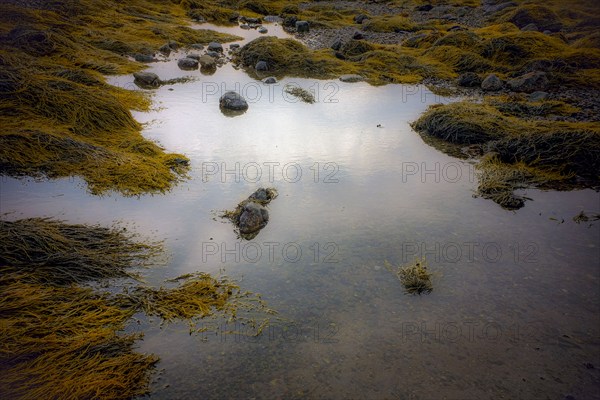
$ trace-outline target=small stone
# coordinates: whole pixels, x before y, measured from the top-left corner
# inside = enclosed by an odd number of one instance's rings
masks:
[[[186,57],[189,58],[193,59],[198,61],[199,60],[201,56],[199,54],[195,53],[189,53],[191,54],[187,54]]]
[[[277,79],[274,77],[268,77],[264,79],[263,78],[263,83],[268,84],[273,84],[277,83]]]
[[[223,47],[221,43],[215,42],[210,42],[208,45],[208,50],[211,51],[219,52],[223,52]]]
[[[156,74],[148,72],[137,72],[133,74],[134,78],[134,82],[140,86],[145,87],[156,87],[160,86],[161,82],[160,78]]]
[[[266,61],[258,61],[255,67],[255,70],[258,71],[267,71],[268,69],[268,65]]]
[[[219,102],[221,107],[229,110],[242,111],[248,109],[248,105],[245,99],[241,95],[236,92],[232,91],[228,91],[221,97]]]
[[[497,91],[502,89],[503,85],[503,81],[494,74],[490,74],[483,80],[481,84],[481,88],[485,91]]]
[[[457,80],[457,84],[460,86],[467,87],[479,87],[481,83],[481,78],[475,73],[471,72],[467,72],[460,75]]]
[[[268,33],[268,29],[266,27],[262,26],[261,26],[258,28],[258,32],[262,34],[264,34]]]
[[[212,51],[207,51],[206,54],[207,55],[214,58],[219,58],[221,55],[222,54],[216,51],[214,51],[210,50]]]
[[[361,24],[370,17],[366,16],[368,15],[362,14],[358,14],[360,15],[357,15],[353,18],[354,22],[358,24]]]
[[[236,49],[240,48],[240,44],[236,43],[230,44],[230,49]]]
[[[347,82],[350,83],[364,81],[364,77],[360,75],[354,74],[347,74],[339,77],[339,80],[343,82]]]
[[[140,54],[135,54],[134,57],[135,61],[145,63],[149,63],[157,61],[152,55]]]
[[[194,49],[200,50],[204,49],[204,45],[197,43],[193,44],[190,47]]]
[[[183,70],[190,70],[197,69],[199,64],[198,60],[191,58],[186,57],[179,60],[178,61],[178,67]]]
[[[308,21],[297,21],[296,20],[295,25],[297,32],[309,32],[309,25]]]
[[[358,40],[364,39],[364,35],[360,32],[359,31],[355,31],[352,37],[353,39]]]
[[[340,47],[341,49],[343,43],[342,43],[341,39],[337,38],[333,43],[331,46],[332,49],[336,51],[340,50]]]

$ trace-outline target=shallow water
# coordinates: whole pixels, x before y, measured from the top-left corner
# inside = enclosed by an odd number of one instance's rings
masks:
[[[590,190],[566,192],[526,191],[533,200],[516,213],[503,210],[491,201],[472,197],[477,184],[472,164],[448,156],[425,144],[409,125],[431,104],[449,101],[420,86],[390,85],[376,88],[365,84],[287,78],[270,87],[227,64],[210,76],[178,70],[175,60],[184,53],[175,53],[168,62],[152,64],[149,70],[165,79],[192,75],[196,80],[154,90],[155,111],[134,114],[146,127],[143,134],[171,151],[184,153],[191,159],[191,178],[167,194],[128,199],[116,194],[99,197],[89,195],[79,179],[44,181],[1,179],[1,211],[10,217],[53,216],[71,222],[110,224],[117,221],[146,236],[164,240],[172,258],[167,266],[144,272],[149,283],[159,285],[167,278],[195,271],[226,274],[241,281],[242,288],[257,292],[283,317],[258,338],[235,335],[189,334],[186,326],[177,324],[159,329],[157,321],[130,328],[146,332],[139,349],[159,355],[161,371],[152,386],[152,398],[337,398],[394,399],[562,398],[567,393],[586,399],[600,398],[599,224],[576,224],[571,218],[581,211],[600,212],[600,194]],[[269,205],[270,222],[252,242],[239,240],[230,225],[217,217],[219,210],[230,209],[260,186],[276,187],[280,195]],[[421,296],[405,296],[398,280],[383,267],[385,259],[398,266],[424,254],[435,274],[433,293]],[[228,89],[238,89],[250,103],[249,111],[234,118],[219,112],[218,97]],[[283,92],[285,84],[295,84],[316,92],[316,104],[304,104]],[[134,88],[130,76],[112,78],[113,84]],[[235,34],[257,33],[228,27]]]

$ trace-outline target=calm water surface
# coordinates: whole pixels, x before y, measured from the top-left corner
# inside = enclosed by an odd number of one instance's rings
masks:
[[[425,144],[409,125],[430,105],[453,100],[436,96],[424,87],[396,85],[372,87],[367,84],[288,78],[271,87],[226,64],[211,76],[178,70],[176,53],[168,61],[154,64],[149,68],[163,79],[192,75],[194,81],[154,90],[155,111],[134,114],[145,126],[144,135],[172,151],[188,155],[192,166],[191,177],[167,194],[128,199],[116,194],[92,197],[78,178],[44,181],[1,179],[1,211],[10,217],[51,216],[75,223],[123,224],[145,236],[163,240],[172,256],[168,265],[144,272],[149,283],[158,286],[167,278],[195,271],[228,274],[245,289],[259,293],[282,318],[256,339],[238,335],[189,334],[186,325],[175,324],[159,329],[157,321],[144,320],[131,329],[145,332],[139,351],[156,353],[161,359],[151,399],[229,398],[418,399],[546,398],[561,399],[568,393],[580,399],[600,399],[599,224],[576,224],[571,218],[581,211],[600,212],[600,195],[595,191],[549,192],[529,189],[525,194],[533,200],[516,212],[505,211],[490,201],[472,197],[477,183],[472,163],[454,159]],[[220,210],[231,209],[259,187],[275,187],[281,195],[269,205],[270,223],[251,242],[239,240],[230,225],[217,217]],[[412,261],[417,256],[425,256],[435,274],[433,293],[421,296],[405,296],[398,280],[383,266],[385,260],[396,265]],[[230,118],[219,111],[218,96],[230,88],[242,92],[251,104],[247,113]],[[286,84],[295,84],[316,93],[316,104],[303,104],[282,91]],[[131,76],[112,78],[112,84],[133,88]],[[227,28],[233,34],[258,36],[255,31]],[[279,28],[270,24],[270,33],[285,36]]]

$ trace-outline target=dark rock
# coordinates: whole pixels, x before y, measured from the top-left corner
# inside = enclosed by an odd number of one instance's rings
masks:
[[[528,100],[533,102],[538,101],[542,101],[547,99],[548,97],[548,93],[543,91],[535,91],[528,96]]]
[[[360,14],[358,15],[357,15],[353,18],[354,22],[358,24],[362,24],[365,21],[369,19],[370,18],[366,15],[364,14]]]
[[[340,50],[340,47],[341,49],[343,43],[342,43],[341,39],[337,38],[333,43],[331,46],[332,49],[336,51]]]
[[[521,28],[522,31],[539,31],[539,30],[536,24],[534,23],[530,23]]]
[[[517,92],[524,92],[529,93],[537,91],[544,91],[548,86],[549,82],[546,73],[539,71],[534,71],[536,72],[531,72],[510,80],[507,83],[510,89]]]
[[[481,84],[481,88],[485,91],[497,91],[502,89],[503,85],[503,81],[494,74],[490,74],[483,80]]]
[[[347,82],[350,83],[355,82],[364,81],[364,77],[360,76],[362,75],[352,74],[347,74],[339,77],[339,80],[343,82]]]
[[[194,49],[200,50],[204,49],[204,45],[203,45],[199,43],[195,43],[189,46]]]
[[[262,22],[261,18],[247,17],[243,16],[239,19],[250,24],[261,24]]]
[[[270,202],[272,200],[277,197],[277,193],[274,189],[270,189],[260,188],[253,193],[247,198],[251,200],[256,200],[262,203],[263,204]]]
[[[467,87],[478,87],[480,86],[482,81],[480,77],[476,73],[472,72],[467,72],[460,75],[457,80],[457,84],[460,86]]]
[[[263,78],[263,83],[268,84],[273,84],[277,83],[277,79],[274,77],[268,77],[264,79]]]
[[[211,51],[219,52],[223,52],[223,47],[221,43],[215,42],[210,42],[208,45],[208,50]]]
[[[240,28],[245,30],[249,30],[251,29],[250,25],[246,24],[242,24],[241,26],[240,24]]]
[[[236,43],[230,44],[230,49],[236,49],[240,48],[240,44]]]
[[[135,61],[145,63],[149,63],[157,61],[152,55],[142,54],[135,54],[134,57]]]
[[[468,30],[468,29],[459,25],[454,25],[448,29],[449,33],[451,31],[464,31]]]
[[[200,64],[202,69],[215,69],[217,65],[215,58],[212,57],[208,55],[202,55],[198,60]]]
[[[178,66],[180,69],[187,70],[193,70],[198,68],[198,64],[199,64],[198,60],[191,58],[186,57],[179,60],[178,61]]]
[[[283,22],[283,26],[288,27],[295,27],[295,25],[298,20],[297,16],[291,15],[290,16],[286,16]]]
[[[358,40],[364,39],[364,37],[363,33],[359,32],[360,31],[355,31],[352,37],[353,39]]]
[[[240,111],[248,109],[248,105],[245,99],[239,94],[233,91],[229,91],[222,95],[220,99],[220,107],[229,110]]]
[[[262,34],[264,34],[268,33],[268,29],[266,27],[262,26],[261,26],[258,28],[258,32]]]
[[[186,57],[189,58],[193,59],[198,61],[199,60],[201,56],[199,54],[195,53],[189,53],[191,54],[187,54]]]
[[[171,52],[172,50],[171,48],[167,43],[159,48],[159,52],[160,52],[168,56]]]
[[[156,74],[148,72],[137,72],[133,74],[134,76],[134,83],[135,83],[142,87],[156,87],[160,86],[161,82],[160,78]]]
[[[414,9],[417,11],[424,12],[428,12],[432,10],[433,8],[434,7],[430,4],[426,4],[424,5],[418,6]]]
[[[219,58],[221,55],[222,54],[216,51],[214,51],[210,50],[212,51],[207,51],[206,54],[207,55],[213,58]]]
[[[336,51],[334,54],[335,57],[341,60],[346,60],[346,56],[341,52],[340,51]]]
[[[501,11],[507,8],[514,7],[516,7],[518,4],[514,2],[510,1],[508,2],[492,5],[484,5],[484,9],[485,13],[489,14],[493,14]]]
[[[255,202],[250,201],[243,206],[243,210],[239,218],[239,227],[240,233],[245,234],[255,233],[263,228],[267,225],[269,218],[268,210],[263,206]]]
[[[230,14],[228,19],[229,19],[230,22],[236,22],[240,18],[240,14],[236,12],[234,12]]]
[[[295,25],[297,32],[309,32],[309,25],[308,21],[296,21]]]
[[[266,61],[258,61],[255,66],[255,70],[258,71],[267,71],[268,69],[268,65]]]
[[[276,23],[281,23],[283,22],[283,18],[273,15],[268,15],[263,18],[265,22]]]

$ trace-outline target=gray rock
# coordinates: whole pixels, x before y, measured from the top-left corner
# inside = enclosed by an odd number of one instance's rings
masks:
[[[236,43],[230,44],[230,49],[236,49],[240,48],[240,44]]]
[[[337,38],[333,43],[331,46],[332,49],[336,51],[340,50],[343,44],[340,38]]]
[[[261,26],[258,28],[258,32],[262,34],[266,34],[268,31],[267,27]]]
[[[528,24],[522,28],[520,29],[523,31],[540,31],[535,23],[530,23]]]
[[[549,83],[546,73],[539,71],[534,71],[536,72],[531,72],[510,80],[507,83],[510,89],[517,92],[522,92],[531,93],[537,91],[544,91],[547,87]]]
[[[533,102],[538,101],[542,101],[547,99],[548,97],[548,93],[543,91],[535,91],[528,96],[528,100]]]
[[[171,52],[172,50],[168,43],[159,48],[159,52],[160,52],[168,56]]]
[[[225,109],[230,110],[239,111],[248,110],[248,105],[245,99],[241,95],[233,91],[229,91],[220,97],[220,106]]]
[[[259,61],[256,63],[255,70],[258,71],[267,71],[268,69],[268,65],[266,61]]]
[[[366,15],[364,14],[360,14],[358,15],[357,15],[353,18],[354,22],[358,24],[362,24],[365,21],[369,19],[370,18]]]
[[[198,64],[199,64],[198,60],[191,58],[186,57],[179,60],[178,61],[178,66],[180,69],[187,70],[193,70],[198,68]]]
[[[248,197],[251,200],[255,200],[259,201],[264,204],[269,202],[275,198],[277,197],[277,193],[274,189],[270,189],[260,188],[253,193]]]
[[[268,77],[264,79],[263,80],[262,82],[266,84],[273,84],[277,83],[277,79],[274,77]]]
[[[240,233],[245,234],[255,233],[263,228],[267,225],[269,218],[268,210],[263,206],[254,202],[249,202],[244,205],[243,210],[239,218],[239,227]]]
[[[216,68],[217,65],[216,60],[208,55],[202,55],[198,60],[200,64],[202,69],[212,69]]]
[[[483,80],[481,84],[481,88],[485,91],[497,91],[502,89],[503,85],[503,81],[494,74],[490,74]]]
[[[298,18],[294,15],[288,15],[290,16],[286,16],[283,22],[283,26],[288,27],[295,27],[298,20]]]
[[[428,12],[432,10],[433,8],[434,7],[430,4],[428,4],[424,5],[418,6],[414,9],[417,11],[424,12]]]
[[[195,53],[189,53],[191,54],[187,54],[186,57],[189,58],[196,60],[199,60],[201,56],[199,54]]]
[[[508,2],[492,5],[484,5],[484,10],[486,14],[493,14],[501,11],[507,8],[512,7],[516,7],[518,4],[514,2],[510,1]]]
[[[481,78],[475,73],[471,72],[467,72],[460,75],[457,80],[457,84],[460,86],[467,87],[479,87],[481,84]]]
[[[283,22],[283,18],[273,15],[268,15],[263,18],[264,21],[272,23],[279,23]]]
[[[245,22],[249,23],[250,24],[259,24],[262,22],[261,18],[248,17],[242,16],[240,19]]]
[[[206,56],[207,55],[214,58],[219,58],[221,55],[222,54],[216,51],[215,51],[210,50],[206,52]]]
[[[134,57],[135,61],[145,63],[149,63],[157,61],[152,55],[142,54],[135,54]]]
[[[160,78],[156,74],[148,72],[137,72],[133,74],[134,76],[134,82],[140,86],[145,87],[156,87],[160,86],[161,82]]]
[[[199,43],[194,43],[196,44],[192,44],[190,47],[194,49],[200,50],[204,49],[204,45],[203,45]]]
[[[364,37],[363,33],[359,32],[360,31],[355,31],[352,37],[353,39],[358,40],[364,39]]]
[[[353,83],[354,82],[364,81],[364,77],[360,76],[362,75],[352,74],[347,74],[339,77],[339,80],[343,82]]]
[[[223,47],[221,43],[215,42],[210,42],[208,45],[208,50],[211,51],[219,52],[223,52]]]
[[[245,30],[249,30],[251,29],[250,25],[246,24],[242,24],[241,26],[240,24],[240,28]]]
[[[295,25],[297,32],[309,32],[309,25],[308,21],[297,21],[296,20]]]

